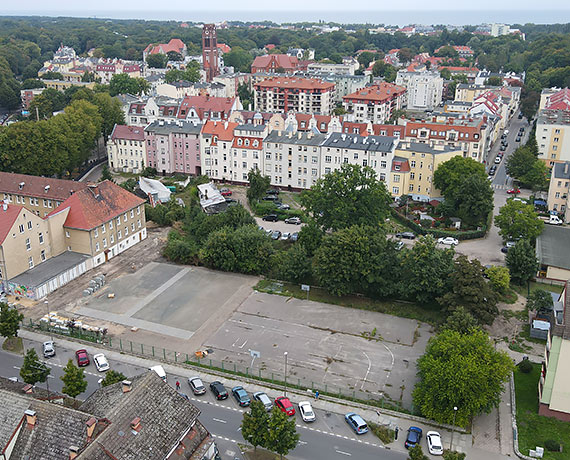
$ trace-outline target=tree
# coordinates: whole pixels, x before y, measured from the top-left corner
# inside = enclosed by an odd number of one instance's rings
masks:
[[[359,63],[362,67],[366,69],[369,65],[375,58],[375,54],[371,52],[365,51],[360,54],[357,59]]]
[[[461,334],[469,334],[474,329],[479,328],[479,324],[472,314],[467,311],[464,307],[458,306],[447,318],[442,328],[444,330],[450,330],[455,331]]]
[[[168,58],[166,55],[159,53],[155,53],[157,54],[151,54],[146,57],[146,62],[149,67],[154,68],[165,68],[168,60]]]
[[[440,249],[436,247],[436,240],[430,235],[419,238],[411,250],[403,252],[401,261],[402,269],[401,293],[402,297],[422,303],[429,303],[441,296],[448,290],[450,280],[449,278],[454,269],[453,265],[454,249]]]
[[[45,72],[40,78],[46,80],[58,80],[62,81],[64,79],[62,74],[58,72],[48,71],[49,72]]]
[[[24,318],[24,315],[18,312],[18,310],[14,307],[9,306],[8,303],[0,302],[0,335],[8,339],[18,336],[18,332],[20,325]]]
[[[470,158],[465,158],[462,156],[456,156],[438,166],[434,173],[434,184],[441,192],[445,198],[454,200],[460,195],[462,184],[471,176],[479,176],[487,181],[487,176],[484,165]]]
[[[500,266],[492,266],[484,270],[487,276],[491,285],[496,292],[504,294],[507,292],[510,286],[510,274],[508,268]]]
[[[414,405],[423,415],[440,423],[452,423],[454,419],[454,407],[458,408],[455,421],[460,426],[466,426],[474,416],[488,412],[499,403],[505,384],[514,368],[512,361],[504,351],[496,351],[487,334],[481,330],[473,330],[468,335],[447,329],[429,340],[425,353],[418,361],[418,371],[419,381],[413,392]]]
[[[311,259],[308,255],[305,247],[299,244],[295,244],[290,249],[275,254],[272,264],[276,272],[277,278],[283,280],[295,283],[305,282],[310,279],[312,272]]]
[[[254,446],[254,451],[259,446],[263,447],[265,444],[269,429],[269,416],[263,404],[259,401],[255,400],[250,404],[251,412],[244,412],[241,425],[242,435],[245,440]]]
[[[417,445],[409,449],[409,455],[408,459],[411,460],[428,460],[428,457],[424,454],[420,445],[421,444],[417,444]]]
[[[253,167],[248,173],[248,178],[249,186],[246,193],[247,197],[250,202],[261,199],[267,191],[270,185],[270,177],[262,175],[261,171]]]
[[[395,67],[391,65],[386,63],[382,60],[379,60],[374,63],[372,70],[373,75],[376,76],[383,77],[385,81],[389,82],[393,82],[396,78],[397,74]]]
[[[168,61],[181,61],[183,60],[183,56],[178,52],[174,51],[170,51],[167,53],[167,57]]]
[[[63,369],[65,374],[59,378],[65,383],[62,389],[62,393],[66,394],[71,397],[74,398],[87,389],[88,383],[84,374],[84,370],[74,365],[72,359],[69,359],[67,365]]]
[[[500,229],[499,233],[505,240],[520,239],[518,238],[533,240],[541,234],[544,226],[544,221],[540,220],[532,205],[528,205],[520,201],[509,200],[505,205],[501,207],[499,213],[495,218],[495,225]]]
[[[526,306],[528,310],[536,312],[548,312],[552,311],[553,307],[553,299],[551,293],[545,290],[541,289],[537,289],[533,291],[528,295]]]
[[[325,233],[321,229],[315,222],[314,220],[310,220],[307,224],[302,227],[299,233],[298,244],[304,248],[306,252],[308,257],[312,257],[320,246]]]
[[[39,382],[44,382],[46,381],[51,370],[47,365],[41,362],[34,348],[30,348],[26,353],[22,366],[20,369],[20,375],[25,383],[33,385]]]
[[[544,162],[540,160],[536,159],[529,170],[520,178],[521,182],[522,183],[529,187],[534,191],[539,191],[548,190],[548,178],[549,172],[548,168]]]
[[[508,158],[506,164],[506,168],[507,174],[516,179],[522,179],[531,169],[533,165],[537,160],[536,156],[532,152],[532,151],[524,146],[523,146],[516,149]]]
[[[34,78],[28,78],[22,82],[22,89],[29,89],[44,88],[46,87],[45,83],[41,80]]]
[[[135,80],[138,86],[138,90],[136,94],[140,96],[144,94],[149,94],[151,89],[151,85],[150,84],[145,78],[141,77],[136,77]]]
[[[111,369],[112,370],[108,370],[105,376],[101,382],[101,386],[104,387],[117,383],[121,382],[126,379],[125,375],[117,371],[115,371]]]
[[[499,76],[491,76],[485,81],[485,85],[490,86],[501,86],[503,85],[503,81],[501,77]]]
[[[108,167],[106,163],[103,167],[101,177],[101,181],[109,180],[113,181],[111,180],[113,179]]]
[[[375,227],[379,226],[389,214],[389,205],[392,200],[385,187],[384,183],[377,180],[375,171],[368,167],[350,164],[343,164],[340,169],[333,171],[317,181],[312,187],[301,195],[301,202],[312,216],[317,224],[324,230],[336,230],[354,225],[369,225]]]
[[[235,71],[241,72],[245,72],[249,73],[251,70],[251,65],[253,61],[253,57],[251,53],[238,46],[232,48],[230,52],[224,54],[224,64],[227,66],[233,66]]]
[[[517,242],[515,246],[509,249],[506,258],[506,264],[509,269],[512,279],[520,285],[523,285],[528,282],[531,278],[535,276],[539,266],[534,247],[527,239],[522,239]]]
[[[483,268],[478,260],[469,261],[465,255],[460,255],[455,259],[454,266],[454,270],[450,277],[451,279],[451,289],[437,300],[439,303],[450,311],[454,311],[457,307],[462,306],[478,320],[481,324],[491,324],[498,313],[496,295],[483,277]]]
[[[139,85],[136,79],[130,77],[127,73],[122,73],[113,75],[109,84],[109,92],[111,96],[115,96],[121,94],[130,94],[134,95],[138,94],[139,90]]]
[[[407,63],[411,61],[414,55],[413,51],[409,48],[404,47],[399,50],[397,54],[398,55],[398,59],[403,63]]]
[[[115,125],[121,125],[125,123],[124,114],[123,110],[122,110],[120,101],[116,98],[111,96],[107,93],[94,93],[93,98],[90,102],[97,106],[99,114],[102,120],[101,129],[101,134],[106,142],[107,139],[111,134]]]
[[[266,438],[265,447],[271,451],[278,453],[281,458],[296,447],[299,440],[300,436],[296,431],[295,420],[290,418],[283,412],[276,407],[274,407],[268,422],[268,430]]]
[[[253,92],[250,91],[247,83],[240,83],[238,86],[238,96],[244,108],[248,108],[251,103],[251,107],[253,107],[254,97]]]
[[[479,175],[467,175],[459,185],[457,191],[457,195],[449,197],[457,211],[458,216],[468,225],[475,226],[481,225],[485,223],[494,206],[493,193],[490,182],[486,178]]]

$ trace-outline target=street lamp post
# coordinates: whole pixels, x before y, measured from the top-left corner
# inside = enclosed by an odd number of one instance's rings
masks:
[[[454,414],[453,421],[451,437],[450,446],[450,451],[452,451],[453,440],[454,434],[454,429],[455,427],[457,410],[458,410],[457,406],[454,406],[453,411],[454,409]]]
[[[47,322],[48,330],[50,334],[50,338],[52,342],[53,340],[53,335],[50,324],[49,309],[49,305],[47,300],[45,300],[44,303],[46,307],[47,315]]]
[[[284,352],[285,362],[285,369],[284,382],[285,386],[284,395],[286,398],[287,394],[287,368],[288,352]]]

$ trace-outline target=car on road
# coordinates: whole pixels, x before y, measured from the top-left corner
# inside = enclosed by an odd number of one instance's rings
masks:
[[[87,351],[84,349],[79,349],[81,350],[77,350],[75,354],[78,366],[81,367],[89,365],[90,362]]]
[[[303,421],[308,423],[312,422],[316,420],[316,417],[310,402],[306,401],[298,402],[299,412]]]
[[[437,240],[437,242],[440,244],[454,246],[459,244],[459,242],[456,238],[450,237],[442,237]]]
[[[398,238],[413,239],[415,239],[416,235],[412,232],[399,232],[394,235]]]
[[[501,161],[501,156],[497,155],[494,161],[495,164],[499,164]]]
[[[107,359],[104,354],[100,353],[102,354],[97,354],[93,356],[93,360],[96,367],[99,372],[103,372],[109,370],[110,367]]]
[[[285,219],[285,223],[290,224],[300,225],[301,223],[301,219],[298,217],[290,217]]]
[[[295,415],[295,410],[293,405],[290,400],[286,397],[279,397],[275,399],[275,404],[281,411],[285,413],[289,416],[291,416]]]
[[[294,242],[298,241],[299,232],[295,232],[291,234],[290,241]]]
[[[231,196],[232,195],[232,191],[227,188],[222,188],[220,191],[221,195],[225,197],[227,196]]]
[[[47,341],[43,343],[43,354],[44,358],[48,358],[53,357],[56,355],[55,350],[55,346],[53,341]]]
[[[219,400],[223,400],[228,398],[228,393],[224,386],[221,382],[217,381],[213,381],[215,382],[210,383],[210,388],[215,397]]]
[[[520,136],[516,138],[516,142],[520,142],[521,141],[521,137]]]
[[[281,232],[277,230],[273,232],[271,236],[271,239],[276,240],[280,239],[281,235]]]
[[[267,195],[262,198],[262,200],[267,201],[271,201],[276,202],[278,201],[278,197],[275,195]]]
[[[521,113],[519,113],[518,118],[518,119],[522,119],[523,118],[523,114]]]
[[[206,393],[206,388],[203,383],[201,379],[198,377],[191,377],[188,379],[188,383],[194,395],[201,395]]]
[[[253,398],[258,401],[262,403],[267,411],[269,412],[272,410],[273,404],[270,399],[265,392],[257,392],[253,394]]]
[[[501,145],[500,147],[500,151],[503,152],[506,150],[506,146],[505,145]]]
[[[426,439],[429,453],[433,455],[443,455],[443,446],[440,434],[435,431],[428,431],[426,434]]]
[[[408,449],[417,445],[419,445],[422,437],[422,432],[421,428],[415,427],[413,426],[408,429],[406,440],[405,443],[405,447]]]
[[[278,216],[275,214],[269,214],[262,217],[263,222],[264,221],[270,221],[274,222],[278,221]]]
[[[520,189],[516,188],[511,189],[507,190],[507,194],[519,194],[521,193]]]
[[[489,176],[494,176],[496,171],[496,169],[492,168],[488,171]]]
[[[286,232],[282,233],[282,234],[280,239],[283,240],[289,240],[289,239],[291,235],[291,233],[289,232]]]
[[[246,407],[250,405],[251,401],[250,397],[242,386],[237,386],[232,388],[232,393],[234,397],[238,403],[241,407]]]
[[[367,425],[363,418],[359,415],[352,412],[350,412],[345,415],[345,420],[354,431],[358,435],[367,433],[368,429]]]

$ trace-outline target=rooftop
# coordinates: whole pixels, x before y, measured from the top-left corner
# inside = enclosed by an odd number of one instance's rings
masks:
[[[319,146],[325,141],[327,136],[324,134],[318,134],[311,132],[305,132],[299,131],[296,133],[292,133],[280,132],[274,129],[265,139],[266,146],[269,143],[281,143],[286,144]]]
[[[553,177],[559,179],[570,179],[570,162],[565,162],[563,163],[555,163],[552,172]],[[1,237],[0,240],[1,242]]]
[[[540,402],[549,405],[549,409],[567,413],[570,412],[570,393],[568,390],[568,383],[570,380],[570,341],[558,336],[553,336],[550,351],[546,377]]]
[[[322,147],[346,149],[355,149],[369,151],[378,151],[388,153],[393,152],[399,141],[397,137],[379,136],[361,136],[357,134],[352,134],[330,133],[322,144]]]
[[[87,260],[90,256],[70,251],[66,251],[59,255],[49,259],[11,279],[10,282],[19,285],[23,285],[35,288],[55,278],[62,273],[78,265],[82,262]]]
[[[116,123],[111,134],[111,138],[114,139],[144,141],[144,129],[136,126],[118,125]]]
[[[550,225],[545,225],[543,231],[537,239],[536,246],[536,253],[540,264],[570,270],[570,228]]]
[[[66,199],[73,193],[88,187],[88,183],[59,179],[5,172],[0,172],[0,193],[14,194],[62,201]]]
[[[406,92],[406,88],[391,83],[381,82],[380,84],[364,88],[348,95],[343,97],[343,100],[357,100],[377,102],[384,102],[401,95]]]
[[[144,130],[146,132],[162,135],[177,134],[192,134],[199,135],[203,125],[192,123],[194,122],[181,120],[174,122],[158,120],[149,124]]]
[[[255,88],[282,88],[280,89],[288,88],[310,90],[318,89],[323,90],[331,90],[335,87],[334,83],[323,82],[322,80],[293,77],[277,77],[264,80],[255,84]]]
[[[563,125],[570,125],[570,111],[563,110],[543,109],[539,113],[537,124]]]

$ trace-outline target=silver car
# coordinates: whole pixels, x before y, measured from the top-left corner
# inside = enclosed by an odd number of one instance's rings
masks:
[[[48,358],[53,357],[56,355],[54,342],[52,341],[47,341],[43,343],[43,354],[44,358]]]
[[[270,399],[265,392],[257,392],[253,394],[253,398],[258,401],[260,401],[264,406],[265,408],[269,413],[272,409],[273,405]]]

